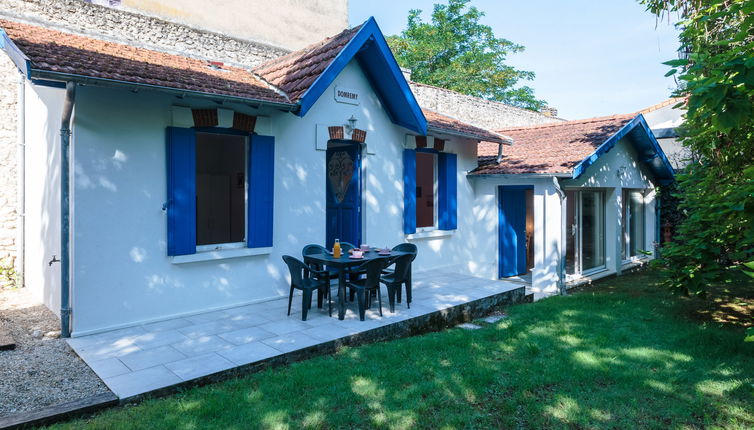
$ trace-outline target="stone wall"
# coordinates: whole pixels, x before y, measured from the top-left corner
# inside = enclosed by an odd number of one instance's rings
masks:
[[[449,90],[422,84],[411,82],[411,88],[419,103],[423,107],[447,115],[476,126],[490,130],[498,130],[509,127],[533,125],[564,121],[560,118],[516,107],[502,103],[490,101]]]
[[[126,11],[92,4],[77,0],[0,0],[0,19],[4,18],[38,25],[70,32],[145,48],[243,66],[252,67],[287,53],[285,49],[257,42],[242,40],[220,34],[195,29],[184,25]]]
[[[348,26],[348,0],[226,0],[218,1],[196,0],[124,0],[119,4],[127,8],[187,25],[236,37],[264,42],[294,50],[300,49],[310,44],[340,32]]]
[[[15,264],[16,247],[17,172],[16,158],[17,142],[17,103],[18,89],[17,84],[19,74],[15,66],[5,54],[0,51],[0,118],[3,118],[0,122],[0,259],[1,263]]]

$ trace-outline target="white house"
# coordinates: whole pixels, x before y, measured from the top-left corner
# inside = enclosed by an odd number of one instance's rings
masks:
[[[433,111],[421,110],[373,18],[364,23],[319,43],[268,62],[252,70],[148,50],[9,21],[0,21],[0,46],[27,78],[22,94],[26,152],[26,285],[61,316],[64,334],[83,335],[151,321],[274,299],[287,294],[287,275],[281,255],[299,255],[304,244],[315,243],[331,246],[334,238],[384,247],[411,240],[420,248],[413,270],[451,269],[493,279],[508,275],[510,240],[517,242],[516,255],[522,254],[521,224],[532,236],[533,284],[537,292],[555,291],[561,280],[560,264],[573,264],[573,274],[589,275],[600,261],[606,273],[620,272],[622,195],[637,201],[629,216],[642,216],[643,239],[630,229],[627,257],[650,246],[655,233],[653,186],[672,178],[661,151],[640,116],[587,143],[592,148],[567,169],[538,172],[507,172],[506,162],[529,143],[513,129],[503,132],[511,138],[475,127]],[[578,240],[562,239],[566,216],[578,225]],[[554,140],[543,149],[558,156],[569,147]],[[509,143],[500,162],[488,150]]]
[[[566,285],[619,273],[639,260],[654,257],[658,235],[659,209],[654,187],[673,181],[673,170],[642,115],[628,114],[597,118],[499,130],[513,140],[513,145],[506,147],[493,143],[481,143],[479,149],[479,167],[469,174],[475,180],[477,195],[485,194],[499,205],[500,244],[498,248],[499,277],[530,276],[535,297],[555,293]]]

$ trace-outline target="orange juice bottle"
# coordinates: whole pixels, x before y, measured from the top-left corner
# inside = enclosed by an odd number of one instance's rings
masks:
[[[335,242],[333,248],[333,257],[336,258],[340,258],[341,256],[341,248],[339,239],[335,239]]]

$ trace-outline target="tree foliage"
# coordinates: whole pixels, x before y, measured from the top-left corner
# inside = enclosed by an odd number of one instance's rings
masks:
[[[679,95],[687,96],[686,121],[681,130],[683,144],[695,154],[695,161],[678,178],[679,207],[685,216],[680,222],[673,242],[665,246],[662,252],[667,285],[684,293],[704,294],[706,284],[726,278],[726,271],[733,268],[740,270],[742,264],[754,259],[754,0],[640,0],[658,17],[680,17],[680,58],[666,62],[671,68],[667,75],[677,75],[680,85]]]
[[[536,99],[532,87],[517,85],[520,81],[533,80],[534,72],[518,70],[504,63],[509,54],[523,51],[524,47],[503,38],[497,38],[490,27],[478,22],[485,14],[475,7],[467,7],[470,0],[449,0],[448,4],[435,4],[430,23],[422,21],[421,10],[414,9],[409,12],[407,28],[400,34],[388,37],[389,44],[400,66],[411,69],[413,81],[449,89],[470,95],[502,102],[537,111],[547,104],[543,101]]]

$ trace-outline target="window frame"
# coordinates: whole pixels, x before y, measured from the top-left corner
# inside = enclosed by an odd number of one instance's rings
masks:
[[[439,151],[433,149],[423,148],[416,148],[417,158],[419,153],[423,153],[431,155],[433,160],[433,226],[418,227],[418,211],[419,207],[417,203],[416,209],[417,213],[415,215],[417,220],[416,233],[423,233],[435,231],[439,229],[439,218],[438,213],[439,209],[438,205],[439,195],[439,178],[438,174],[439,166]],[[416,181],[418,184],[418,175],[416,175]]]

